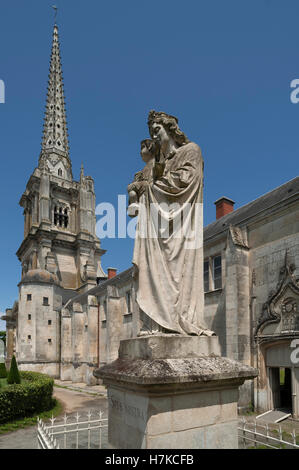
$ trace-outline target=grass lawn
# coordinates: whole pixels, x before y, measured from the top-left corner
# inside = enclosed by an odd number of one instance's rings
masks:
[[[0,384],[1,382],[0,390],[3,390],[4,388],[10,386],[7,383],[7,379],[5,378],[0,378]],[[29,382],[28,380],[21,379],[21,384],[24,383],[22,384]]]
[[[1,383],[0,388],[0,390],[7,385],[7,379],[5,378],[0,378],[0,385]]]
[[[31,417],[21,418],[8,423],[0,424],[0,435],[30,426],[35,425],[38,417],[44,420],[51,418],[52,416],[56,417],[63,413],[63,404],[56,399],[53,399],[53,408],[48,411],[43,412],[35,414]],[[0,380],[5,380],[4,378]]]

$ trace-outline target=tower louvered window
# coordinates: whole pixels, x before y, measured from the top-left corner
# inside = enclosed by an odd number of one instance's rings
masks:
[[[55,206],[54,211],[54,225],[57,225],[58,221],[58,213],[57,206]]]
[[[54,217],[53,219],[54,225],[61,227],[67,228],[69,223],[69,219],[68,210],[67,208],[63,209],[64,208],[60,207],[59,208],[56,205],[54,208]]]
[[[66,208],[64,211],[64,225],[66,229],[68,226],[68,211]]]

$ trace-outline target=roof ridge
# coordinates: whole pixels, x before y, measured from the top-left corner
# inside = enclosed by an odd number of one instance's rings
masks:
[[[247,208],[245,207],[253,204],[257,201],[268,195],[289,184],[298,179],[299,179],[299,176],[296,176],[296,177],[269,191],[265,193],[251,201],[243,205],[226,215],[220,218],[223,220],[229,216],[235,215],[236,214],[242,209]],[[217,219],[212,222],[203,228],[205,230],[214,224],[216,224],[220,219]]]

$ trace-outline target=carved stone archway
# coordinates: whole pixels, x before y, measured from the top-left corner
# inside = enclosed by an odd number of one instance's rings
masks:
[[[299,280],[294,276],[295,269],[295,265],[289,262],[288,254],[286,251],[285,264],[281,269],[279,275],[279,280],[277,284],[276,289],[269,294],[268,299],[264,304],[262,312],[258,320],[255,332],[255,338],[257,345],[259,375],[258,384],[258,405],[262,409],[271,409],[273,406],[273,390],[271,390],[271,368],[277,368],[282,367],[287,368],[291,371],[292,381],[293,407],[293,417],[299,417],[299,364],[292,363],[291,357],[292,351],[291,345],[293,340],[299,338]]]

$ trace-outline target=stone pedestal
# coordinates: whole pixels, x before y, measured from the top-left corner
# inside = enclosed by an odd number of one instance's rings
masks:
[[[112,448],[124,449],[213,449],[238,448],[237,415],[238,388],[245,380],[256,377],[257,371],[250,367],[221,356],[217,337],[197,337],[169,335],[143,337],[121,341],[118,359],[93,373],[98,378],[102,378],[108,389],[109,411],[109,442]]]

